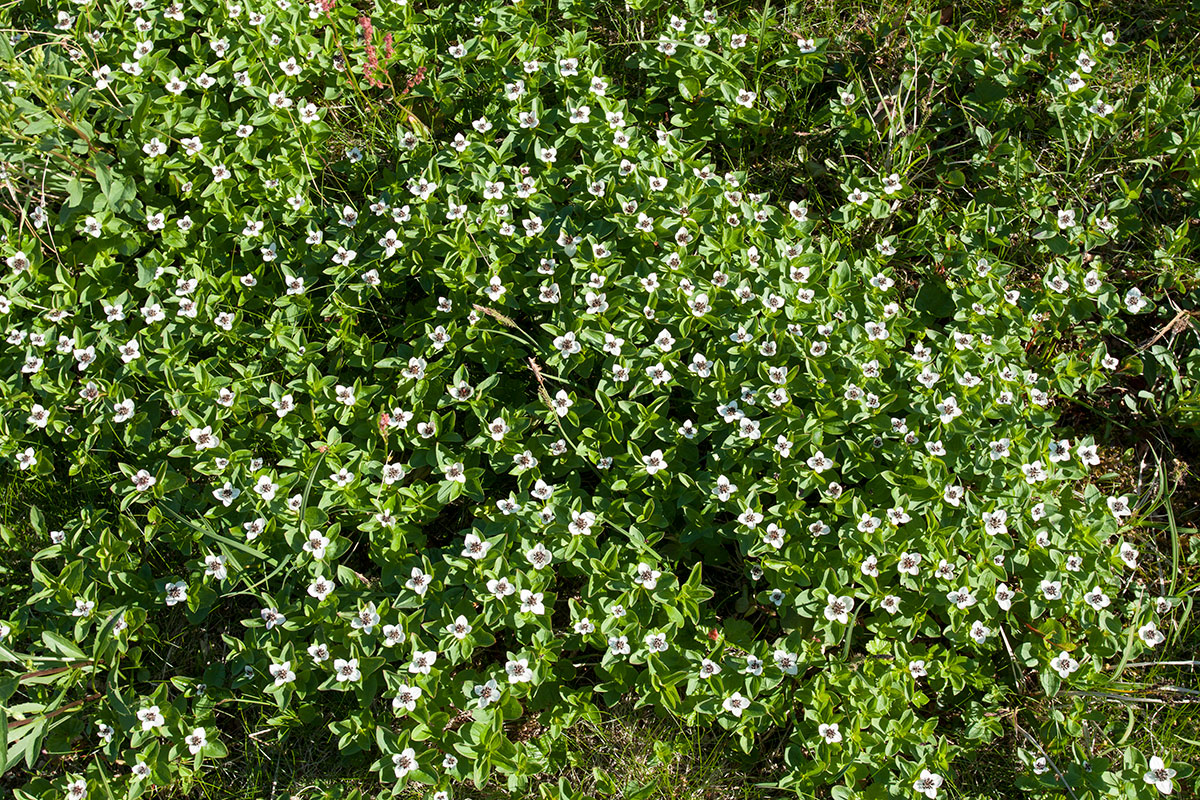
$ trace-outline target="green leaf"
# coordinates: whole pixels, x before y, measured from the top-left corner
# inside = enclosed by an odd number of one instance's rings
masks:
[[[41,511],[37,506],[30,505],[29,510],[29,517],[32,530],[39,535],[39,537],[44,538],[48,536],[49,529],[46,522],[45,517]]]
[[[74,660],[82,660],[86,659],[86,654],[77,645],[55,632],[47,630],[43,630],[41,635],[41,639],[46,646],[55,652],[68,658]]]
[[[102,194],[107,202],[109,208],[115,209],[124,195],[124,186],[109,167],[93,163],[96,179]]]
[[[1040,682],[1044,691],[1048,697],[1052,697],[1057,694],[1061,686],[1062,680],[1056,671],[1050,668],[1046,668],[1041,671],[1040,678]]]
[[[956,188],[963,187],[966,183],[966,177],[962,170],[957,169],[953,169],[943,175],[941,179],[944,184],[951,187]]]
[[[0,775],[3,775],[7,770],[9,765],[8,748],[8,732],[9,734],[7,715],[3,710],[0,710]]]
[[[42,718],[30,725],[30,731],[22,740],[27,743],[24,747],[24,760],[28,769],[32,769],[41,752],[41,746],[48,732],[49,726],[48,720]]]

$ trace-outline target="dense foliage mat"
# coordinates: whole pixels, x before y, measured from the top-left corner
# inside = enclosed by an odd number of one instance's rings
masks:
[[[1171,261],[1195,243],[1187,227],[1147,222],[1195,214],[1200,118],[1186,76],[1130,100],[1113,87],[1127,46],[1066,2],[1022,12],[1012,41],[983,40],[920,15],[899,29],[911,48],[883,88],[833,40],[809,39],[756,17],[642,3],[637,39],[589,35],[590,4],[259,2],[81,2],[10,7],[0,99],[4,183],[0,455],[18,479],[81,486],[84,499],[28,511],[42,548],[2,591],[6,768],[27,770],[20,798],[136,796],[155,786],[186,785],[242,735],[231,709],[267,704],[270,737],[328,725],[344,753],[368,752],[385,791],[446,791],[501,776],[516,790],[557,764],[563,730],[625,697],[689,723],[724,727],[747,753],[766,737],[784,737],[782,788],[804,796],[936,798],[952,791],[957,765],[1001,736],[1020,740],[1019,786],[1033,794],[1128,797],[1168,792],[1190,773],[1165,752],[1087,758],[1083,699],[1172,637],[1191,588],[1179,580],[1179,537],[1141,526],[1137,498],[1109,490],[1094,437],[1064,437],[1055,425],[1068,399],[1152,369],[1165,376],[1180,424],[1194,424],[1183,366],[1161,340],[1141,354],[1109,345],[1151,333],[1197,290]],[[814,156],[784,196],[770,196],[729,165],[727,153],[771,134],[790,102],[808,105]],[[1154,278],[1122,248],[1138,237],[1159,247]],[[1044,720],[1013,712],[1028,695],[1059,699]],[[183,635],[184,651],[164,656],[159,641]],[[1105,180],[1074,183],[1083,167]]]

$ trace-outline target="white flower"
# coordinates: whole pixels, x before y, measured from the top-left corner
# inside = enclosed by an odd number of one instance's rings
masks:
[[[636,567],[635,572],[634,583],[649,591],[656,589],[658,577],[661,577],[661,572],[653,569],[645,563],[641,562]]]
[[[330,543],[330,539],[317,531],[310,531],[307,538],[302,546],[303,550],[311,554],[315,559],[320,560],[324,559],[326,549]]]
[[[671,374],[667,371],[662,363],[658,363],[646,369],[646,373],[654,386],[659,386],[671,379]]]
[[[1147,647],[1153,647],[1165,641],[1165,636],[1152,621],[1138,628],[1138,635]]]
[[[631,650],[627,636],[623,635],[608,638],[609,652],[614,655],[629,655]]]
[[[430,675],[433,665],[437,662],[438,655],[436,651],[423,651],[415,649],[412,658],[408,667],[408,671],[413,674],[419,674]]]
[[[353,406],[356,400],[353,388],[338,384],[335,387],[335,394],[337,402],[347,406]]]
[[[487,683],[474,686],[474,691],[479,699],[479,708],[485,708],[492,703],[498,701],[501,694],[501,689],[495,679],[490,679]]]
[[[1171,794],[1173,787],[1172,780],[1176,774],[1176,770],[1165,767],[1162,757],[1154,756],[1149,759],[1148,770],[1143,777],[1145,783],[1153,785],[1161,793],[1165,795]]]
[[[1059,675],[1063,679],[1068,678],[1071,674],[1079,669],[1080,664],[1065,651],[1061,651],[1057,657],[1051,660],[1050,665]]]
[[[380,621],[380,617],[376,610],[375,602],[369,602],[367,605],[359,610],[351,621],[351,627],[368,635],[372,633],[375,627]]]
[[[861,532],[866,533],[871,533],[878,529],[881,523],[880,519],[869,512],[864,512],[861,516],[856,528]]]
[[[310,596],[321,602],[336,588],[335,582],[319,574],[309,585],[307,591]]]
[[[410,575],[410,579],[404,585],[418,594],[418,595],[423,596],[432,582],[432,576],[425,573],[418,567],[412,567]]]
[[[463,640],[473,629],[466,617],[460,614],[454,621],[446,626],[446,631],[459,640]]]
[[[1111,599],[1103,591],[1099,586],[1095,586],[1088,592],[1084,596],[1084,601],[1094,610],[1098,611],[1110,605]]]
[[[553,554],[539,541],[533,548],[526,552],[526,557],[530,564],[537,570],[543,569],[553,561]]]
[[[303,294],[305,290],[305,282],[303,277],[297,276],[289,276],[285,278],[285,283],[287,287],[286,292],[287,295],[296,295]]]
[[[1136,287],[1131,287],[1125,295],[1124,300],[1127,310],[1131,313],[1137,313],[1148,304],[1142,292]]]
[[[423,693],[421,688],[417,686],[410,686],[406,684],[401,684],[397,688],[396,694],[392,701],[393,709],[398,710],[403,709],[410,712],[415,710],[417,700],[419,700]]]
[[[36,461],[36,457],[35,452],[31,446],[22,451],[18,451],[16,458],[19,470],[26,470],[33,466]],[[154,480],[151,476],[150,480]]]
[[[666,635],[661,632],[656,631],[646,635],[644,640],[648,650],[652,653],[666,652],[669,648]]]
[[[735,484],[731,483],[728,477],[722,475],[717,478],[716,483],[712,491],[719,501],[724,502],[728,501],[732,495],[736,493],[738,488]]]
[[[1117,497],[1110,496],[1107,500],[1108,509],[1119,522],[1124,517],[1131,516],[1132,511],[1129,507],[1128,501],[1125,496]]]
[[[211,449],[220,445],[220,439],[213,434],[211,425],[203,428],[192,428],[189,432],[189,436],[193,442],[197,450]]]
[[[125,344],[118,347],[122,362],[128,364],[136,360],[140,357],[140,344],[135,340],[131,340]]]
[[[205,572],[219,581],[224,580],[228,574],[228,570],[225,557],[221,555],[216,555],[210,554],[205,556]]]
[[[763,537],[763,541],[777,550],[781,549],[784,543],[786,534],[784,529],[774,523],[770,523],[765,530]]]
[[[536,593],[523,588],[520,592],[520,609],[522,613],[543,614],[545,610],[543,593]],[[514,588],[506,581],[498,581],[492,580],[488,582],[488,590],[498,597],[514,593]]]
[[[533,676],[533,672],[529,667],[528,659],[522,658],[517,660],[510,660],[506,662],[505,670],[508,675],[510,683],[532,682]]]
[[[750,700],[746,698],[739,692],[735,691],[723,701],[722,706],[724,710],[736,717],[740,718],[745,710],[750,706]]]
[[[464,543],[464,547],[460,555],[477,560],[484,558],[491,547],[491,543],[483,539],[475,533],[469,533],[465,536]]]
[[[274,679],[275,686],[282,686],[288,683],[296,681],[296,674],[291,670],[291,661],[283,661],[282,663],[269,665],[268,670],[270,674]]]
[[[403,778],[411,772],[420,768],[414,749],[410,747],[404,749],[401,753],[393,754],[392,758],[394,775],[398,779]]]
[[[842,742],[842,736],[837,723],[825,724],[823,723],[818,726],[818,732],[823,741],[829,744],[835,744]]]
[[[587,535],[591,533],[591,529],[596,523],[596,515],[592,512],[578,512],[573,510],[571,513],[571,521],[568,525],[569,532],[574,536]]]
[[[991,512],[984,512],[982,516],[982,520],[985,530],[992,535],[1002,535],[1008,533],[1007,523],[1007,512],[1003,509],[998,509]]]
[[[569,412],[569,410],[574,403],[568,394],[563,390],[559,390],[556,394],[552,404],[554,412],[560,417],[565,417]]]
[[[940,416],[940,420],[942,424],[948,424],[963,413],[954,395],[950,395],[937,404],[936,408]]]
[[[358,667],[358,659],[348,659],[334,659],[335,677],[338,683],[359,681],[361,673]]]
[[[194,755],[200,752],[207,743],[207,738],[205,729],[201,728],[195,728],[192,732],[185,737],[185,742],[188,747],[190,753]]]
[[[943,778],[939,775],[923,769],[920,775],[914,783],[913,787],[916,792],[921,793],[931,800],[937,797],[938,789],[943,785]]]
[[[165,596],[165,601],[168,606],[172,606],[187,601],[187,584],[183,581],[172,583],[167,583],[164,588]]]
[[[273,500],[280,485],[274,483],[268,475],[261,475],[252,490],[261,496],[263,500],[269,502]]]
[[[920,565],[923,559],[921,553],[914,553],[902,552],[898,564],[897,569],[900,574],[906,574],[914,576],[919,574]]]
[[[167,150],[166,146],[158,137],[154,137],[142,147],[144,153],[151,158],[155,158],[165,154]]]
[[[832,462],[824,455],[822,451],[819,451],[807,460],[808,467],[819,473],[820,473],[832,466]]]
[[[267,630],[270,630],[278,626],[282,626],[286,621],[286,617],[276,608],[264,608],[260,610],[260,617],[263,621]]]
[[[578,354],[582,350],[582,346],[578,341],[575,334],[569,331],[561,336],[555,337],[553,341],[553,345],[562,355],[567,356]],[[590,292],[588,296],[593,296]]]
[[[666,468],[668,464],[661,449],[656,449],[651,454],[647,455],[642,458],[646,470],[648,474],[653,475]]]
[[[386,485],[391,485],[404,478],[406,472],[403,465],[389,462],[382,467],[382,482]]]
[[[240,496],[241,490],[233,486],[228,480],[223,486],[213,491],[213,496],[225,507],[230,507],[235,499]]]
[[[966,587],[952,591],[947,596],[948,600],[961,610],[968,608],[976,603],[976,598],[972,592]]]
[[[164,720],[158,705],[154,705],[141,709],[136,714],[137,719],[141,722],[143,731],[149,731],[164,725]]]
[[[776,666],[780,668],[785,674],[794,675],[798,674],[799,664],[799,658],[796,654],[780,649],[774,651],[773,658]]]
[[[827,598],[827,605],[824,611],[824,615],[827,620],[836,621],[842,624],[847,624],[849,621],[849,615],[854,606],[854,602],[852,598],[848,596],[837,596],[830,593]]]
[[[735,97],[735,102],[743,107],[748,108],[752,107],[757,96],[755,93],[742,88]]]
[[[1006,583],[999,583],[995,590],[995,598],[998,605],[1002,610],[1006,611],[1010,610],[1015,593]]]
[[[383,646],[389,648],[404,641],[406,634],[400,626],[388,624],[383,626],[382,631],[384,637]]]

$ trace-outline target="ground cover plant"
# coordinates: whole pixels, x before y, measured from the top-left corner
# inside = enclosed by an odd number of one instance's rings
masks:
[[[229,795],[241,780],[274,798],[284,750],[318,739],[315,774],[354,764],[354,778],[304,787],[302,795],[661,797],[679,784],[586,766],[614,712],[685,729],[758,760],[753,797],[1150,797],[1193,790],[1196,694],[1176,667],[1194,663],[1195,499],[1181,499],[1200,418],[1195,219],[1200,181],[1200,109],[1186,68],[1139,79],[1147,32],[1077,3],[1015,6],[986,33],[940,9],[906,9],[863,40],[853,29],[796,27],[801,7],[640,2],[193,2],[92,1],[8,5],[0,101],[3,258],[0,435],[6,498],[0,615],[5,785],[19,798]],[[671,763],[673,737],[650,725],[645,764]],[[257,779],[221,767],[269,741]]]

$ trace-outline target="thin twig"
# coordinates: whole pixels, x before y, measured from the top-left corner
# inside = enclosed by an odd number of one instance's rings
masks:
[[[1155,698],[1126,696],[1115,694],[1098,692],[1078,691],[1073,690],[1063,692],[1063,696],[1074,696],[1091,697],[1112,702],[1164,705],[1200,704],[1200,700],[1175,699],[1169,700]]]
[[[27,679],[48,676],[84,667],[91,666],[94,662],[90,660],[85,660],[64,666],[25,673],[18,678],[18,682],[23,681]]]
[[[32,724],[40,720],[46,720],[60,715],[72,709],[85,703],[93,701],[103,696],[103,693],[96,693],[80,699],[73,701],[48,713],[27,719],[7,722],[9,730],[27,725]]]
[[[1009,658],[1010,666],[1014,675],[1015,688],[1021,692],[1023,682],[1017,669],[1015,655],[1007,636],[1003,626],[998,627]]]
[[[1141,662],[1130,663],[1126,665],[1128,668],[1160,666],[1200,666],[1200,660],[1177,660],[1173,661]]]
[[[1079,800],[1073,789],[1066,781],[1061,771],[1035,738],[1029,733],[1022,729],[1018,723],[1014,712],[1013,719],[1014,729],[1036,747],[1042,756],[1054,771],[1058,779],[1074,800]]]

